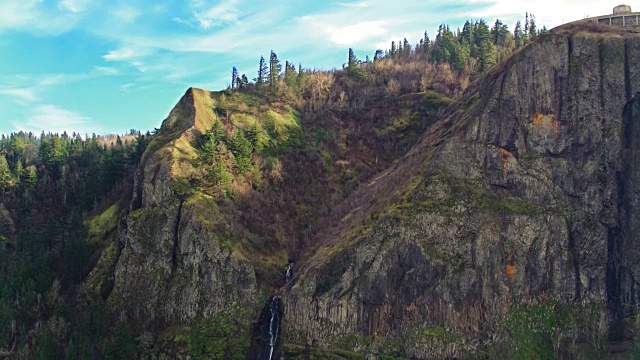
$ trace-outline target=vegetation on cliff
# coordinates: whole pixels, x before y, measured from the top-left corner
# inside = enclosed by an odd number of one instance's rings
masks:
[[[525,58],[552,54],[552,60],[578,49],[572,60],[584,60],[578,53],[589,49],[538,31],[528,16],[524,26],[517,26],[512,35],[498,19],[491,29],[484,21],[468,22],[456,33],[443,24],[432,42],[427,35],[413,46],[405,39],[361,62],[351,49],[343,70],[314,71],[281,62],[273,50],[268,60],[261,58],[255,84],[233,69],[231,87],[219,93],[190,88],[157,132],[110,139],[50,134],[14,134],[0,141],[0,264],[4,280],[0,286],[0,356],[27,358],[120,358],[177,356],[229,359],[251,354],[252,323],[268,294],[282,295],[288,307],[278,351],[300,358],[414,358],[453,355],[526,358],[559,356],[565,344],[588,344],[587,350],[601,351],[606,313],[595,290],[579,288],[580,274],[595,284],[598,271],[559,276],[556,269],[570,269],[591,254],[574,244],[587,236],[571,238],[571,222],[586,219],[567,210],[575,200],[552,186],[567,170],[559,139],[567,125],[542,105],[531,105],[536,114],[526,113],[517,133],[527,137],[517,143],[509,133],[516,99],[497,110],[494,105],[517,93],[523,103],[539,101],[527,86],[513,85],[515,76],[525,84],[533,80],[540,93],[552,93],[541,79],[531,79]],[[588,293],[597,300],[585,306],[548,298],[553,295]],[[545,51],[527,52],[518,49],[540,36]],[[530,291],[535,301],[507,303]],[[567,68],[554,63],[556,77],[575,79],[563,73]],[[613,157],[598,180],[607,184]],[[285,279],[285,268],[293,262],[294,279]],[[578,61],[571,62],[571,71],[585,71]],[[601,86],[602,100],[610,87]],[[577,80],[570,89],[582,89]]]

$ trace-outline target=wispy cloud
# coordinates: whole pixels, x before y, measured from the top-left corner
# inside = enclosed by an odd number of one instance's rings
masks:
[[[109,61],[124,61],[131,60],[142,57],[149,54],[151,51],[147,48],[130,46],[126,46],[111,51],[103,56],[104,60]]]
[[[85,11],[91,4],[93,2],[90,0],[61,0],[59,3],[59,7],[65,10],[69,11],[73,13],[77,13]]]
[[[336,4],[344,7],[355,8],[365,8],[370,6],[369,2],[365,1],[359,1],[361,2],[342,3],[338,3]]]
[[[62,12],[57,9],[46,7],[42,0],[2,0],[0,3],[0,33],[4,30],[14,30],[31,33],[49,35],[55,35],[66,32],[75,27],[78,21],[79,17],[74,11],[66,11]],[[58,7],[66,9],[62,4]]]
[[[141,14],[139,10],[135,7],[126,5],[121,6],[114,8],[116,9],[111,10],[111,14],[117,19],[123,22],[128,23],[133,23]]]
[[[366,21],[357,23],[352,25],[342,26],[329,23],[322,18],[306,17],[299,20],[314,27],[327,36],[334,44],[342,46],[351,46],[370,39],[375,39],[388,34],[388,21],[383,20],[375,21]]]
[[[16,99],[19,101],[28,101],[32,102],[37,100],[36,92],[34,88],[6,88],[4,89],[0,88],[0,94],[7,95]]]
[[[36,133],[43,131],[60,133],[66,131],[69,133],[76,131],[82,134],[87,133],[98,132],[102,130],[101,127],[94,123],[92,119],[77,112],[61,108],[50,104],[37,106],[31,111],[25,120],[20,122],[14,121],[12,124],[16,131],[30,131]]]
[[[115,68],[107,67],[95,66],[92,71],[87,73],[65,74],[51,74],[39,76],[29,75],[17,75],[0,78],[0,83],[8,84],[0,87],[0,95],[4,95],[13,98],[16,103],[23,106],[32,106],[42,100],[43,94],[55,86],[67,84],[102,76],[111,76],[116,75],[120,72]]]
[[[93,69],[98,72],[107,75],[115,75],[119,74],[119,70],[113,67],[95,66],[94,65]]]
[[[225,24],[232,23],[238,21],[239,14],[240,12],[238,8],[238,0],[224,0],[213,6],[209,5],[208,2],[199,0],[192,1],[195,10],[193,15],[197,22],[203,29],[207,29]]]

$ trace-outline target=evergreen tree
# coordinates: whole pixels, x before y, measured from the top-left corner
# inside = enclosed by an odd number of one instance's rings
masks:
[[[265,60],[263,56],[261,56],[259,64],[258,75],[254,80],[256,82],[256,86],[261,87],[264,85],[267,80],[268,71],[268,67]]]
[[[232,78],[231,89],[234,90],[239,87],[238,77],[239,78],[238,72],[235,66],[234,66],[232,70]]]
[[[518,48],[522,46],[524,42],[524,34],[522,28],[521,22],[517,20],[517,22],[514,29],[514,40],[516,48]]]
[[[28,166],[27,169],[25,176],[24,185],[26,189],[32,191],[36,186],[38,179],[36,171],[34,166]]]
[[[473,25],[467,20],[464,25],[461,33],[459,38],[460,42],[465,42],[470,46],[474,44],[473,29]]]
[[[374,62],[379,60],[383,58],[384,54],[383,55],[383,50],[379,49],[375,51],[374,58]]]
[[[18,181],[19,182],[20,181],[22,177],[24,172],[24,168],[22,162],[22,160],[17,160],[14,170],[14,176],[17,182]]]
[[[451,52],[452,59],[451,61],[453,66],[458,70],[463,70],[468,62],[470,57],[470,48],[468,43],[464,42],[462,43],[454,43],[454,46],[452,48],[452,54]]]
[[[537,35],[537,30],[536,26],[535,17],[533,14],[531,14],[529,19],[529,23],[528,36],[529,41],[531,41],[535,39]]]
[[[395,41],[392,41],[391,46],[390,52],[390,56],[393,58],[395,58],[397,50],[396,47]]]
[[[230,149],[235,157],[237,168],[239,174],[244,174],[248,170],[251,165],[251,156],[253,149],[253,147],[251,143],[246,137],[243,130],[237,129],[235,134],[231,140],[230,145]]]
[[[279,78],[282,68],[278,58],[275,52],[271,51],[270,57],[269,68],[269,84],[272,91],[276,91],[277,82]]]
[[[11,188],[12,184],[12,175],[8,165],[8,163],[4,154],[0,155],[0,190],[2,193],[2,197],[4,200],[5,193]]]
[[[481,19],[475,24],[474,31],[474,43],[477,48],[480,48],[485,42],[489,42],[491,38],[489,27],[483,19]]]
[[[298,78],[295,67],[292,63],[291,63],[287,61],[285,63],[285,68],[284,81],[287,87],[292,90],[297,91],[298,87],[298,83],[297,82]]]
[[[505,45],[506,37],[508,33],[508,27],[502,23],[502,21],[496,18],[496,22],[495,22],[493,27],[491,30],[491,36],[493,40],[494,45],[497,46],[503,46]]]
[[[411,52],[411,46],[406,38],[404,38],[403,41],[403,55],[406,59],[407,58],[410,56]]]
[[[243,74],[240,79],[240,81],[239,88],[242,89],[246,87],[249,83],[248,79],[246,75],[247,74]]]
[[[362,77],[365,75],[364,71],[360,66],[360,60],[358,60],[352,48],[349,48],[347,68],[347,74],[350,76],[358,77]]]
[[[492,42],[487,41],[482,44],[478,50],[479,71],[482,72],[486,71],[490,67],[495,64],[495,48]]]
[[[429,37],[427,31],[425,31],[421,49],[423,53],[428,54],[430,51],[430,47],[431,45]]]

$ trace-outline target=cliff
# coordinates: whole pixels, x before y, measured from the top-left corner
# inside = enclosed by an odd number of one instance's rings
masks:
[[[403,356],[414,358],[461,357],[482,349],[484,343],[501,341],[498,325],[506,320],[515,303],[541,304],[551,298],[566,304],[599,304],[609,324],[593,331],[597,335],[619,340],[624,332],[624,318],[638,301],[638,248],[639,204],[637,159],[640,88],[640,39],[634,32],[594,32],[559,29],[528,45],[475,84],[400,162],[361,187],[324,221],[325,230],[316,235],[286,292],[283,331],[288,342],[361,351],[374,345],[404,348]]]
[[[199,316],[209,317],[225,309],[233,309],[232,304],[238,303],[246,307],[254,306],[257,299],[257,288],[254,269],[242,255],[222,246],[220,216],[213,201],[205,194],[187,194],[180,190],[180,181],[193,176],[197,171],[189,160],[197,157],[191,142],[212,125],[215,118],[213,98],[209,92],[190,88],[163,123],[159,135],[152,141],[144,155],[135,176],[134,195],[129,213],[121,222],[118,239],[122,248],[115,272],[114,288],[109,297],[110,305],[139,322],[137,326],[143,327],[153,323],[162,326],[174,323],[180,324]]]
[[[638,300],[639,242],[640,167],[636,166],[640,115],[640,38],[632,31],[590,31],[562,28],[543,35],[482,77],[454,104],[431,93],[412,94],[407,104],[396,101],[395,108],[429,129],[421,136],[386,124],[364,125],[353,119],[336,122],[336,135],[346,146],[309,145],[309,138],[319,139],[330,132],[316,124],[302,124],[296,111],[280,104],[266,104],[253,95],[214,93],[190,88],[169,115],[143,155],[135,177],[133,200],[118,224],[113,290],[108,295],[109,306],[141,330],[158,332],[224,313],[233,317],[245,337],[258,318],[270,292],[282,298],[282,324],[276,355],[301,356],[314,349],[324,355],[367,353],[412,358],[463,357],[489,350],[514,355],[509,347],[532,307],[545,316],[567,319],[548,335],[559,345],[569,338],[598,348],[604,339],[623,340],[629,333],[629,319]],[[207,168],[202,161],[199,142],[218,123],[230,139],[239,129],[263,131],[267,152],[254,144],[249,174],[237,174],[227,189],[207,183]],[[349,145],[350,132],[362,126],[383,141],[417,142],[403,157],[389,151],[389,142],[363,150],[369,138]],[[284,277],[288,262],[294,261],[292,280]],[[371,106],[374,114],[389,104]]]

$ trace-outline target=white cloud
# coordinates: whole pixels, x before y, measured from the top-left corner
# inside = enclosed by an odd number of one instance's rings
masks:
[[[369,39],[378,37],[387,33],[386,25],[387,25],[385,21],[369,21],[367,22],[363,22],[352,25],[331,29],[329,30],[330,34],[330,38],[333,43],[340,45],[349,45],[356,44]]]
[[[9,29],[38,34],[55,35],[68,31],[74,27],[78,20],[76,15],[68,13],[64,14],[58,13],[46,8],[41,0],[2,0],[0,3],[0,32]]]
[[[136,47],[136,48],[128,46],[130,47],[122,47],[111,51],[102,57],[107,61],[121,61],[130,60],[144,56],[149,54],[150,50],[146,48]]]
[[[30,131],[36,133],[43,131],[50,132],[57,132],[61,133],[65,131],[69,133],[76,132],[83,134],[85,133],[100,132],[101,129],[94,123],[90,117],[84,116],[76,112],[60,108],[54,105],[47,104],[37,106],[29,113],[24,121],[20,122],[14,121],[12,124],[16,131]]]
[[[109,75],[115,75],[119,74],[119,73],[118,69],[112,67],[94,66],[93,69],[98,72],[102,74]]]
[[[141,15],[139,10],[136,8],[131,6],[123,5],[111,10],[111,14],[116,18],[126,23],[132,23]]]
[[[0,89],[0,94],[9,96],[13,97],[22,103],[24,101],[28,101],[32,102],[37,100],[36,92],[34,88],[8,88],[4,89]]]
[[[194,13],[194,17],[202,28],[206,29],[228,23],[233,23],[238,21],[239,13],[240,13],[237,7],[238,3],[238,0],[224,0],[214,6],[210,7],[202,1],[198,0],[192,2],[195,9]]]
[[[361,2],[343,3],[338,3],[336,4],[344,7],[355,8],[366,8],[370,6],[369,2],[365,1],[359,1]]]
[[[85,11],[91,4],[91,0],[61,0],[59,4],[59,7],[73,13],[77,13]]]

